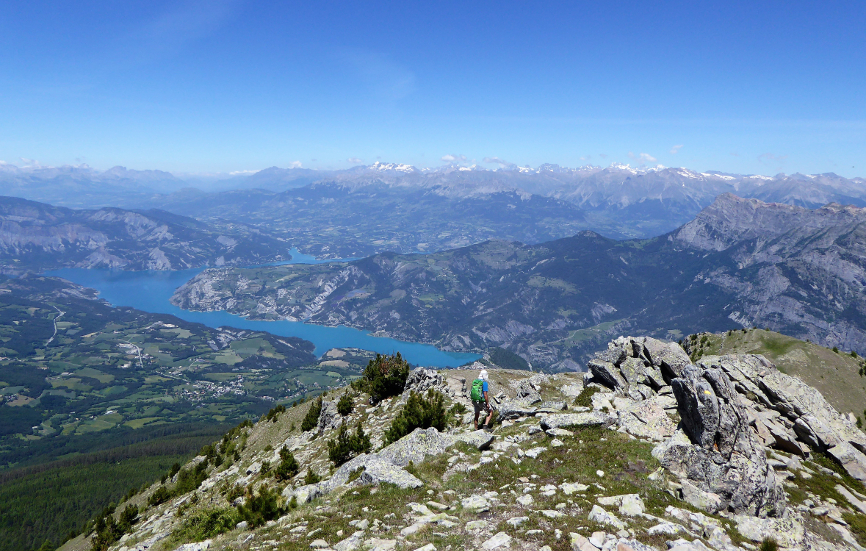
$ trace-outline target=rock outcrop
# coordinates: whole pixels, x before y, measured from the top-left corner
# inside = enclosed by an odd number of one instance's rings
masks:
[[[764,356],[746,355],[728,355],[724,356],[708,356],[697,362],[701,366],[720,369],[730,376],[741,396],[746,398],[753,415],[752,423],[759,434],[770,433],[775,443],[771,446],[803,455],[810,449],[827,453],[836,459],[851,476],[862,481],[866,480],[866,437],[849,418],[835,410],[817,390],[798,379],[781,373]]]
[[[866,481],[866,436],[845,416],[836,411],[818,391],[796,378],[781,373],[761,355],[706,356],[695,365],[678,345],[649,338],[619,337],[589,362],[590,381],[615,392],[615,397],[593,396],[593,402],[605,400],[617,410],[619,430],[643,438],[664,440],[654,452],[666,468],[683,479],[680,492],[684,499],[709,511],[727,510],[764,517],[781,515],[785,509],[785,494],[772,468],[767,464],[765,448],[774,448],[803,456],[815,451],[829,454],[854,478]],[[667,414],[673,413],[674,405],[681,430],[675,433],[676,421]]]
[[[683,479],[683,496],[690,502],[712,512],[727,510],[764,517],[781,515],[785,508],[785,493],[767,461],[764,447],[748,423],[749,419],[739,402],[730,380],[724,372],[718,369],[702,369],[687,365],[679,378],[672,379],[672,387],[677,400],[682,427],[689,440],[673,439],[657,448],[653,453],[667,469]]]
[[[621,391],[630,397],[637,400],[648,398],[681,374],[683,369],[692,363],[685,351],[675,343],[670,343],[647,337],[633,338],[620,337],[608,344],[608,350],[598,353],[588,364],[589,370],[597,381],[610,388]]]

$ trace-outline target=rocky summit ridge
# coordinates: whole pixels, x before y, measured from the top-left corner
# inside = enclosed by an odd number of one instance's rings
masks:
[[[402,393],[372,405],[369,394],[347,390],[328,393],[307,432],[298,427],[317,401],[273,411],[255,424],[242,424],[180,470],[116,507],[137,513],[126,534],[109,547],[116,551],[233,549],[434,550],[483,549],[643,551],[654,549],[734,551],[772,548],[820,550],[864,549],[866,538],[866,437],[847,415],[839,414],[815,389],[783,373],[761,355],[704,356],[695,362],[676,344],[645,337],[619,337],[589,361],[587,373],[542,374],[491,368],[491,394],[499,412],[493,431],[473,431],[469,388],[478,368],[440,371],[418,368],[410,373]],[[417,393],[442,397],[451,420],[450,429],[420,428],[388,445],[387,429]],[[330,463],[328,449],[343,427],[364,427],[372,451],[360,454],[337,467]],[[271,515],[238,522],[233,510],[253,510],[270,498]],[[274,468],[291,453],[296,464],[289,476],[274,476]],[[65,543],[64,551],[90,548],[90,533]],[[195,472],[198,484],[182,493],[176,489]]]

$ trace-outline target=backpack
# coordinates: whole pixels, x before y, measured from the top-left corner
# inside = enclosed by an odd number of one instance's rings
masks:
[[[483,379],[475,379],[472,384],[470,395],[471,400],[475,402],[480,402],[484,401],[483,390]]]

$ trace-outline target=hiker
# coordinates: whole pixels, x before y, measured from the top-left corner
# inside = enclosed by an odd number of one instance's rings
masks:
[[[479,416],[482,410],[488,413],[487,417],[484,423],[484,427],[488,428],[493,416],[493,410],[490,404],[488,393],[489,388],[488,381],[488,373],[486,369],[482,369],[479,374],[478,378],[473,381],[470,394],[470,397],[473,403],[475,415],[474,420],[475,430],[478,430],[478,424]]]

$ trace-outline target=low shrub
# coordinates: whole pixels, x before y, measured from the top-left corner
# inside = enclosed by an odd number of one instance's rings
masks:
[[[319,418],[322,408],[322,397],[320,397],[311,404],[302,422],[301,429],[305,432],[317,427]]]
[[[169,500],[172,496],[168,489],[164,486],[159,486],[148,499],[148,504],[151,506],[155,506],[165,502]]]
[[[263,485],[260,489],[258,495],[249,493],[244,504],[238,507],[237,511],[240,518],[248,523],[250,527],[254,528],[262,525],[271,520],[274,520],[285,514],[286,509],[279,504],[279,493]]]
[[[779,546],[777,542],[774,538],[770,537],[765,537],[762,541],[759,547],[759,551],[777,551]]]
[[[181,527],[174,535],[176,539],[184,541],[201,541],[229,531],[233,529],[239,521],[239,516],[237,511],[231,507],[211,509],[196,512],[187,518]]]
[[[402,393],[411,367],[398,352],[396,355],[383,355],[377,354],[375,359],[370,361],[364,371],[363,375],[358,384],[361,389],[369,393],[373,402],[375,403],[392,396]]]
[[[342,395],[337,404],[337,409],[338,413],[342,416],[346,416],[352,413],[354,406],[354,401],[347,391]]]
[[[276,422],[280,414],[286,411],[285,405],[277,405],[277,406],[269,410],[267,414],[263,416],[263,420],[274,422]]]
[[[351,483],[358,479],[362,475],[365,470],[365,467],[361,466],[351,472],[347,480],[347,484]]]
[[[177,482],[172,492],[172,496],[176,496],[184,494],[197,489],[207,477],[207,468],[208,464],[206,460],[199,462],[193,469],[182,469],[178,474]]]
[[[449,413],[453,415],[462,415],[468,412],[468,408],[462,403],[456,403],[450,408]]]
[[[295,476],[299,472],[300,467],[294,455],[284,446],[279,452],[281,460],[277,467],[274,470],[275,478],[279,481],[285,481]]]
[[[574,405],[581,407],[592,407],[592,396],[600,390],[596,387],[592,387],[586,386],[581,392],[574,400]]]
[[[426,398],[417,393],[412,392],[403,409],[393,420],[390,427],[385,433],[385,440],[387,444],[393,443],[417,428],[424,429],[434,427],[441,432],[448,427],[448,417],[446,413],[444,402],[444,396],[440,393],[430,389]]]
[[[342,422],[341,427],[336,440],[328,440],[329,459],[338,467],[359,455],[365,453],[369,453],[372,449],[372,445],[370,439],[364,432],[360,422],[358,424],[355,434],[350,434],[345,422]]]
[[[121,512],[119,521],[115,521],[114,515],[115,509],[113,505],[104,508],[94,521],[93,527],[94,533],[91,543],[91,547],[92,551],[105,551],[114,543],[120,539],[124,534],[130,531],[132,527],[138,520],[138,508],[130,504]]]
[[[311,484],[315,484],[321,481],[321,477],[316,472],[309,468],[304,478],[304,483],[308,485]]]
[[[844,512],[842,516],[845,521],[849,524],[849,528],[852,534],[861,546],[866,546],[866,515],[854,513]]]

